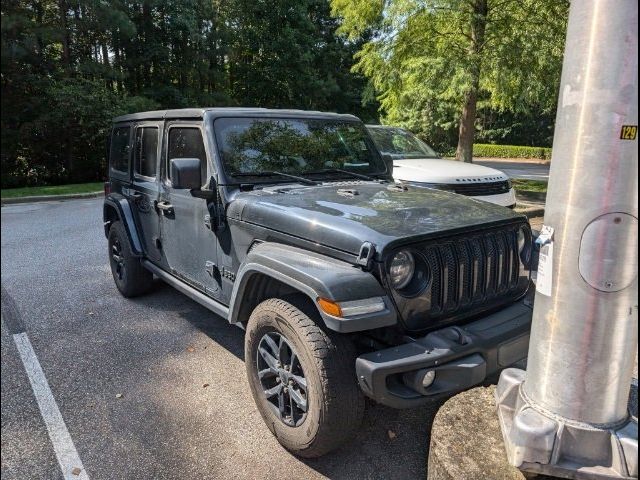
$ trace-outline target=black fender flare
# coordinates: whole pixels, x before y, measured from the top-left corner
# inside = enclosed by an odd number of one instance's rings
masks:
[[[385,309],[379,312],[344,318],[340,318],[329,315],[317,308],[326,326],[332,330],[344,333],[367,330],[397,324],[397,315],[395,309],[385,290],[371,272],[364,271],[356,265],[310,251],[287,245],[269,242],[264,242],[253,247],[238,271],[235,280],[229,308],[229,321],[236,324],[247,287],[255,274],[262,274],[288,285],[309,297],[313,304],[317,306],[318,297],[340,302],[380,297],[384,299]]]
[[[117,220],[121,221],[124,226],[132,251],[135,256],[143,256],[142,242],[136,226],[132,208],[127,198],[120,194],[112,193],[105,198],[103,206],[103,217],[105,234],[108,238],[109,228],[114,220],[112,211],[117,215]]]

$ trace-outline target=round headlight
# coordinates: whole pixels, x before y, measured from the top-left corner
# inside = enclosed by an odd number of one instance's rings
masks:
[[[391,261],[389,269],[389,275],[391,286],[396,290],[401,289],[408,285],[413,276],[415,268],[415,264],[412,253],[406,251],[400,251],[395,254]]]
[[[521,227],[518,231],[518,250],[521,254],[526,244],[526,235],[523,228]]]
[[[522,225],[518,231],[518,236],[517,240],[518,244],[518,250],[521,258],[524,263],[528,262],[530,252],[531,248],[531,235],[529,229]]]

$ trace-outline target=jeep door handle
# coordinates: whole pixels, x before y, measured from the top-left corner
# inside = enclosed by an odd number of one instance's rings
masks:
[[[170,203],[166,202],[156,202],[156,208],[157,208],[162,211],[166,214],[172,214],[173,212],[173,207]]]
[[[136,201],[140,200],[145,196],[142,193],[136,192],[131,195],[131,197]]]

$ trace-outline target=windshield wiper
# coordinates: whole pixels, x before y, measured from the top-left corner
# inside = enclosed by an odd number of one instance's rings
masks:
[[[237,173],[231,175],[236,177],[249,176],[263,177],[268,176],[280,176],[293,179],[298,181],[303,184],[317,186],[318,182],[302,177],[281,172],[277,171],[263,171],[261,172],[256,172],[252,173],[248,172]]]
[[[331,168],[310,172],[305,172],[310,174],[331,173],[342,173],[350,175],[353,177],[362,179],[370,181],[374,181],[378,180],[373,177],[358,173],[352,172],[347,170],[336,168]]]

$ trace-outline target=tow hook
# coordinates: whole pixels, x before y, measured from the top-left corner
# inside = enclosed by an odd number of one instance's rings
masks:
[[[464,345],[469,344],[471,340],[462,329],[456,326],[452,326],[441,332],[444,337],[460,345]]]
[[[361,245],[359,254],[357,260],[358,265],[362,266],[363,270],[370,270],[371,266],[371,262],[375,254],[375,247],[372,243],[367,241]]]

